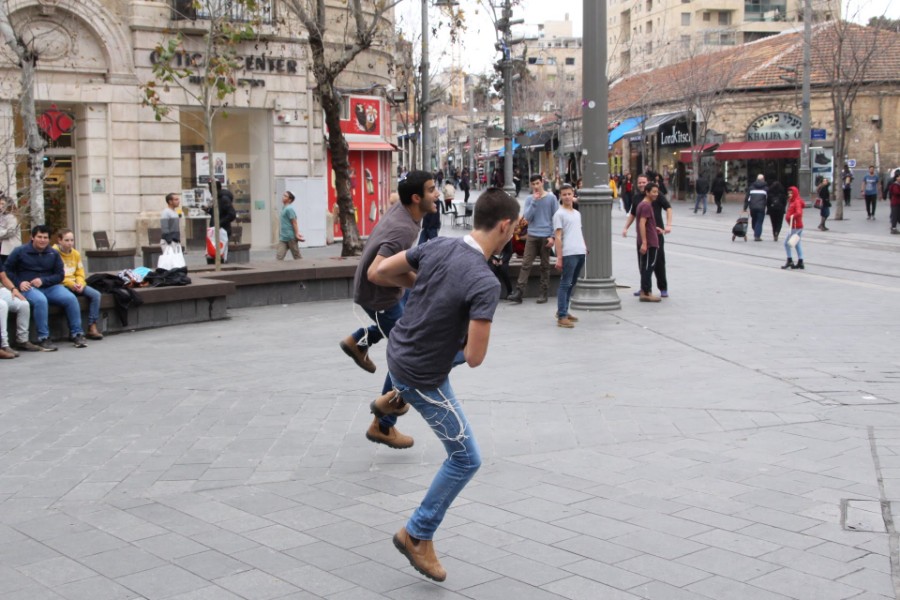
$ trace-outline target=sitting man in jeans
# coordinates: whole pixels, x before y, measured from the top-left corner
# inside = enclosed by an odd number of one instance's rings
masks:
[[[30,304],[38,334],[38,344],[42,351],[54,351],[58,348],[50,341],[48,320],[49,304],[61,305],[66,313],[70,331],[70,338],[75,347],[82,348],[86,346],[81,319],[81,310],[76,296],[62,285],[64,277],[64,265],[59,253],[50,247],[50,229],[45,225],[37,225],[32,229],[30,242],[15,249],[9,256],[5,265],[6,272],[10,280]]]

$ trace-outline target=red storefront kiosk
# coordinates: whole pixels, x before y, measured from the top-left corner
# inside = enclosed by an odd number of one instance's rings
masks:
[[[357,225],[361,236],[368,236],[386,209],[390,192],[392,153],[397,148],[387,141],[391,136],[389,107],[384,99],[376,96],[365,96],[349,95],[345,100],[341,123],[341,129],[349,145],[349,160],[352,198],[356,211]],[[327,154],[327,167],[329,175],[328,196],[328,209],[333,211],[336,200],[335,180],[330,150]],[[334,239],[343,239],[339,222],[334,222]]]

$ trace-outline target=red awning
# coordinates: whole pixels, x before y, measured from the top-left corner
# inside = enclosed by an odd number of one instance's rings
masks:
[[[714,155],[717,160],[773,159],[784,158],[799,158],[801,144],[800,140],[788,140],[784,141],[767,141],[731,142],[722,144],[715,150]]]
[[[684,163],[692,163],[692,153],[702,154],[716,148],[719,145],[715,143],[710,143],[702,146],[693,146],[687,149],[681,150],[679,160]]]
[[[373,141],[367,142],[361,142],[354,141],[348,142],[349,150],[352,151],[385,151],[392,152],[398,150],[396,146],[390,143],[382,141]]]

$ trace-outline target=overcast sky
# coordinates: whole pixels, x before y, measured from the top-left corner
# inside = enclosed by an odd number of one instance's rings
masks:
[[[491,21],[485,10],[477,0],[459,0],[459,4],[466,14],[467,29],[463,36],[463,47],[455,53],[457,62],[465,71],[478,73],[490,70],[493,62],[499,57],[493,46],[497,38]],[[514,18],[525,18],[525,25],[514,28],[515,32],[536,31],[536,24],[549,20],[563,20],[567,13],[573,24],[573,35],[578,36],[582,33],[582,9],[584,0],[523,0],[520,6],[514,8]],[[884,15],[891,17],[899,12],[900,0],[843,0],[845,18],[858,23],[866,24],[870,17]],[[411,0],[400,4],[397,13],[398,25],[418,38],[418,32],[421,28],[421,1]],[[451,51],[448,37],[439,32],[437,36],[430,38],[430,61],[449,68],[451,62]],[[430,12],[430,24],[432,28],[441,22],[438,10],[433,8]]]

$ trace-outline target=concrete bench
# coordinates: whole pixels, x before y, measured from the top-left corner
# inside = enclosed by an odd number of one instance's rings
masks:
[[[84,252],[86,259],[86,270],[91,273],[107,271],[116,272],[126,269],[133,269],[135,265],[135,248],[119,248],[115,249],[89,250]]]

